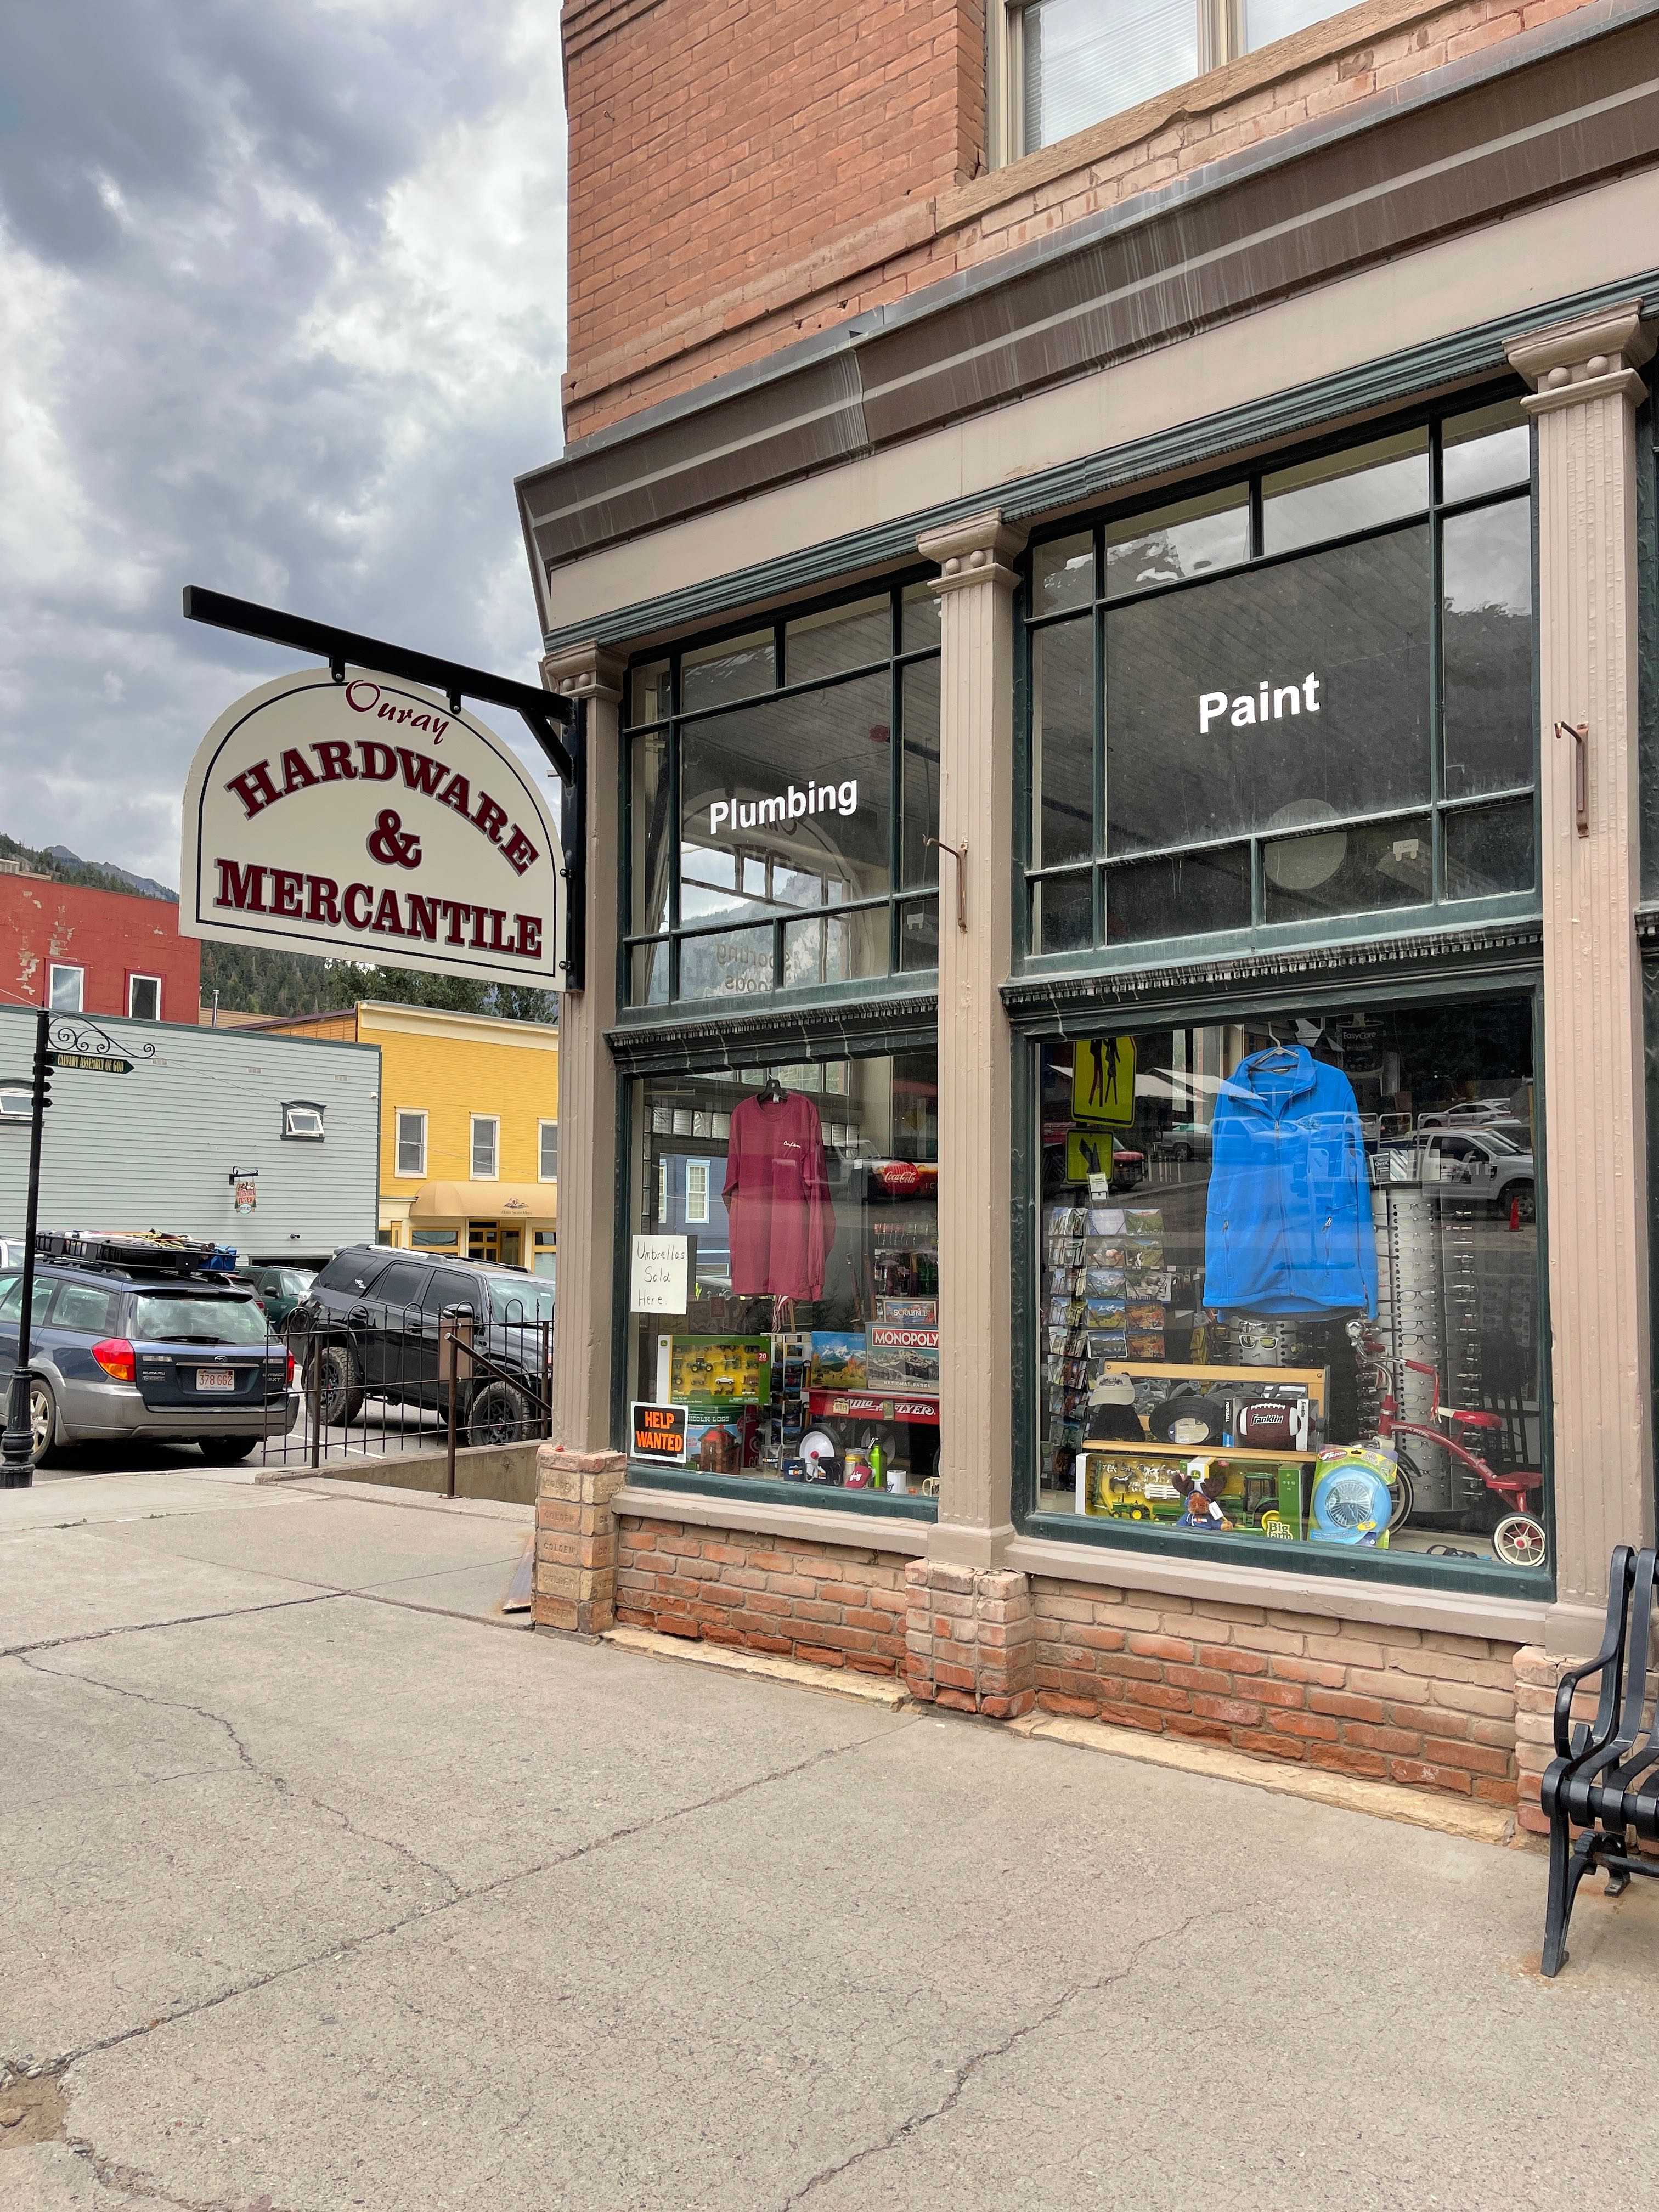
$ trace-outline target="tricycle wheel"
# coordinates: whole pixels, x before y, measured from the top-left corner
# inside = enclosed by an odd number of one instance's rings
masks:
[[[1547,1540],[1542,1524],[1529,1514],[1516,1513],[1506,1516],[1498,1523],[1492,1538],[1494,1553],[1500,1561],[1514,1567],[1536,1567],[1544,1565]]]

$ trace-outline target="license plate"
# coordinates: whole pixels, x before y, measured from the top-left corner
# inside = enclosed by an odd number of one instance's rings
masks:
[[[233,1391],[234,1387],[234,1371],[226,1368],[201,1368],[196,1371],[196,1386],[198,1391]]]

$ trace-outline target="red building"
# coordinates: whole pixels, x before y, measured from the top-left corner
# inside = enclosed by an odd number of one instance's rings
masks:
[[[198,1019],[201,945],[178,933],[176,904],[161,900],[66,884],[47,876],[0,871],[0,988],[11,1001],[50,1006],[60,1011],[185,1022]]]

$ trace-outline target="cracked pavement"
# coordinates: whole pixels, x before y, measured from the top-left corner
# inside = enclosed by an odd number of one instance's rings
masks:
[[[1542,1860],[976,1725],[524,1632],[495,1611],[520,1551],[527,1515],[171,1471],[0,1492],[0,2086],[30,2113],[0,2144],[0,2212],[966,2212],[1006,2198],[1112,2207],[1510,2206],[1575,2191],[1602,2142],[1644,2171],[1659,2130],[1591,2050],[1648,2047],[1659,2021],[1659,1900],[1640,1884],[1614,1905],[1586,1891],[1561,1980],[1538,1981]]]

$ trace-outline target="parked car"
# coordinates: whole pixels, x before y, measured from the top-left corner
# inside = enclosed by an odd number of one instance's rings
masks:
[[[1211,1159],[1212,1152],[1212,1138],[1210,1125],[1190,1121],[1174,1122],[1155,1139],[1153,1150],[1157,1157],[1178,1162]]]
[[[234,1279],[249,1288],[266,1315],[273,1328],[280,1334],[289,1315],[310,1290],[319,1271],[313,1268],[283,1264],[264,1266],[239,1272]]]
[[[29,1397],[34,1464],[46,1466],[61,1448],[76,1443],[137,1441],[196,1444],[210,1464],[224,1465],[246,1457],[266,1436],[286,1434],[300,1414],[293,1358],[270,1331],[258,1302],[222,1274],[155,1274],[107,1263],[37,1261],[32,1310]],[[22,1275],[0,1275],[0,1399],[8,1391],[19,1359]]]
[[[443,1255],[434,1259],[386,1247],[346,1247],[323,1269],[288,1318],[287,1340],[301,1358],[306,1388],[316,1372],[325,1425],[348,1425],[357,1419],[367,1397],[441,1412],[446,1406],[447,1387],[440,1379],[439,1321],[447,1309],[471,1309],[474,1344],[489,1359],[457,1386],[457,1424],[468,1443],[514,1443],[538,1432],[546,1385],[542,1367],[555,1306],[552,1287],[524,1270],[481,1266]]]

